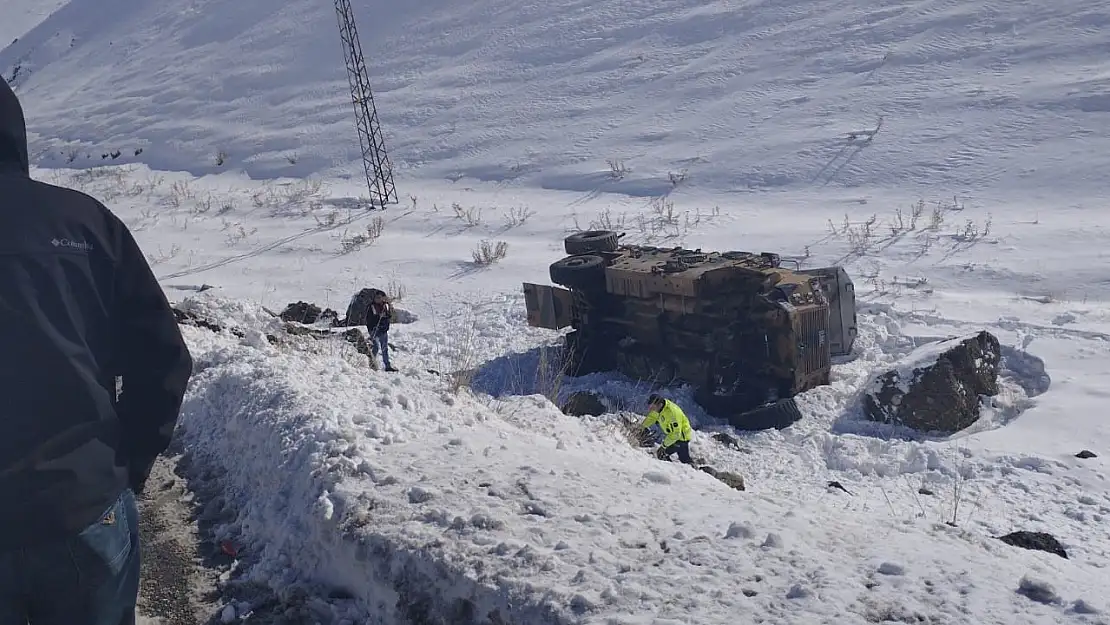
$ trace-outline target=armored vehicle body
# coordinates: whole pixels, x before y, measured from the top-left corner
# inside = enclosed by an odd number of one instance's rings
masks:
[[[785,426],[782,415],[798,415],[792,396],[829,382],[832,356],[850,353],[856,336],[855,289],[845,270],[838,267],[804,270],[783,268],[781,258],[774,253],[717,252],[620,244],[621,235],[607,230],[575,233],[565,239],[566,256],[549,267],[551,281],[566,288],[524,283],[529,325],[556,330],[571,327],[565,338],[570,376],[613,370],[657,385],[684,382],[694,387],[697,400],[706,411],[749,430]]]

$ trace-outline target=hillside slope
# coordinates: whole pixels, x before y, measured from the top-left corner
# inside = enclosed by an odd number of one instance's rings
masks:
[[[641,195],[669,190],[668,174],[686,172],[686,185],[710,191],[855,185],[950,193],[1035,190],[1060,184],[1088,196],[1098,195],[1110,148],[1110,73],[1104,68],[1110,7],[1085,1],[837,0],[676,1],[642,0],[477,0],[473,2],[356,0],[356,12],[389,146],[397,165],[423,177],[472,177],[578,191],[611,190]],[[30,111],[41,165],[98,164],[102,154],[120,150],[120,161],[143,160],[156,168],[201,172],[241,166],[254,175],[300,175],[331,168],[349,172],[358,155],[332,3],[303,0],[170,0],[156,4],[128,0],[73,0],[0,54],[0,72],[14,80]],[[848,141],[845,134],[875,127],[881,115],[884,125],[872,144]],[[629,171],[620,182],[609,179],[606,160],[622,161]],[[17,0],[1,14],[18,10],[27,0]]]
[[[69,0],[8,0],[0,10],[0,14],[3,18],[0,22],[0,45],[7,45],[23,35],[42,22],[52,13],[65,4]]]

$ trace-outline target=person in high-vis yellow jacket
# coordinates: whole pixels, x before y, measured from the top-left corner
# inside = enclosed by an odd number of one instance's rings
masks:
[[[640,428],[646,429],[658,423],[664,434],[664,440],[657,453],[660,459],[669,460],[670,456],[677,453],[681,462],[688,464],[693,464],[689,449],[689,443],[692,438],[692,428],[687,417],[680,407],[673,402],[664,398],[657,394],[651,394],[648,399],[649,411]]]

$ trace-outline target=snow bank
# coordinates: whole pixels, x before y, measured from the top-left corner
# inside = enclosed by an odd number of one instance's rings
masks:
[[[739,613],[770,623],[834,623],[892,620],[977,624],[998,623],[1090,622],[1101,598],[1090,583],[1101,565],[1085,557],[1069,560],[1011,548],[980,531],[874,513],[866,491],[849,498],[790,492],[798,484],[736,492],[696,469],[658,461],[624,443],[600,421],[567,418],[540,396],[492,399],[448,391],[445,381],[431,374],[400,375],[375,372],[331,355],[286,350],[200,329],[185,328],[198,365],[183,412],[182,435],[199,474],[223,486],[227,515],[217,534],[243,546],[247,578],[283,591],[302,585],[342,591],[355,599],[346,609],[335,608],[332,621],[569,624],[735,623]],[[1038,603],[1017,592],[1025,577],[1053,587],[1053,601]]]

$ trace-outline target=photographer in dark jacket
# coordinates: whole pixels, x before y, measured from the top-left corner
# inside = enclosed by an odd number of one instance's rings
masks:
[[[134,622],[139,573],[138,519],[134,494],[141,491],[156,457],[168,447],[193,364],[165,295],[127,227],[98,201],[81,193],[36,181],[30,178],[25,125],[21,105],[5,81],[0,80],[0,359],[0,502],[0,622],[36,625],[115,625]],[[122,392],[117,395],[117,377],[122,378]]]

